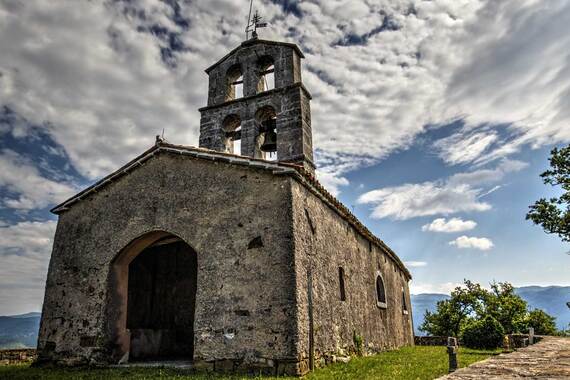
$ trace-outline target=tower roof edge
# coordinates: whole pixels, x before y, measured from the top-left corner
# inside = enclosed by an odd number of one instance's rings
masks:
[[[215,63],[204,70],[208,73],[231,56],[241,49],[250,46],[258,44],[285,46],[294,49],[301,58],[305,58],[304,54],[296,44],[287,42],[258,39],[256,38],[252,38],[243,42]]]

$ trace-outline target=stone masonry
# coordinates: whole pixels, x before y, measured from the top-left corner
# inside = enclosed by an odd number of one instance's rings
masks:
[[[300,80],[300,52],[296,45],[250,39],[210,68],[209,106],[202,110],[200,148],[174,145],[161,141],[126,165],[52,210],[59,217],[47,280],[38,347],[39,363],[100,365],[173,359],[192,361],[197,368],[220,371],[260,371],[272,374],[300,375],[315,367],[355,352],[372,352],[414,344],[408,284],[411,276],[398,257],[319,184],[313,175],[309,97]],[[258,149],[264,142],[250,136],[268,133],[255,109],[271,104],[272,112],[263,114],[277,121],[277,161],[268,161]],[[218,84],[240,82],[232,68],[239,61],[244,97],[236,99],[231,87],[224,85],[232,100],[222,96]],[[262,89],[256,76],[274,66],[275,89]],[[229,139],[241,138],[241,156],[228,151]],[[251,71],[248,66],[260,64],[253,57],[265,57],[261,71]],[[229,116],[232,123],[230,131],[223,121]],[[237,127],[234,111],[240,116]]]

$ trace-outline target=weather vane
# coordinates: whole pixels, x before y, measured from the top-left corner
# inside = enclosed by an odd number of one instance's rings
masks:
[[[256,9],[255,13],[252,19],[252,8],[253,0],[250,0],[250,4],[247,25],[245,30],[246,36],[246,40],[250,39],[249,38],[249,33],[252,32],[252,38],[258,38],[257,32],[257,28],[267,27],[267,22],[261,22],[262,18]]]

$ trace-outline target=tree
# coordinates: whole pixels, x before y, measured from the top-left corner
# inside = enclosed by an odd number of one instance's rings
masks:
[[[451,293],[451,298],[447,300],[438,301],[436,312],[432,313],[426,310],[424,317],[424,321],[419,329],[431,335],[448,336],[453,336],[458,337],[464,326],[474,317],[482,313],[486,301],[487,293],[479,284],[475,284],[468,280],[464,280],[464,287],[456,287]]]
[[[570,242],[570,145],[560,149],[556,148],[552,149],[549,161],[551,169],[541,174],[544,184],[548,184],[552,186],[560,186],[563,192],[560,197],[553,197],[549,199],[543,198],[536,201],[534,205],[529,206],[530,210],[526,215],[526,219],[531,221],[537,225],[541,225],[545,232],[551,234],[557,234],[563,241]]]
[[[518,332],[526,332],[528,327],[534,327],[537,334],[551,334],[555,333],[554,318],[541,310],[534,310],[529,313],[527,303],[515,293],[514,288],[510,283],[492,283],[489,290],[484,289],[480,285],[464,279],[464,286],[455,288],[452,292],[450,299],[437,302],[436,312],[426,311],[420,330],[431,335],[460,337],[469,325],[471,330],[471,336],[475,336],[478,331],[482,331],[496,321],[501,327],[502,331],[507,334]],[[476,323],[488,318],[486,322]]]
[[[540,335],[553,335],[557,333],[557,329],[555,323],[555,318],[549,315],[541,309],[536,309],[529,312],[525,322],[526,322],[526,328],[530,327],[534,328],[535,334]]]
[[[519,296],[514,291],[514,287],[509,283],[494,283],[491,284],[491,290],[487,298],[486,310],[486,314],[490,315],[497,320],[508,334],[516,332],[522,332],[525,328],[525,319],[527,316],[527,303]]]
[[[476,348],[491,349],[499,347],[502,345],[505,332],[503,327],[500,322],[490,315],[484,316],[484,318],[470,322],[465,328],[462,333],[462,337],[464,345],[471,348]]]

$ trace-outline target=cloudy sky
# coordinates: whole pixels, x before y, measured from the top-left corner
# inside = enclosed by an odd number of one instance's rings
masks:
[[[464,278],[485,283],[495,280],[521,285],[570,284],[570,247],[524,220],[528,205],[540,197],[557,194],[543,185],[538,176],[546,168],[549,149],[570,142],[570,2],[563,0],[346,0],[279,1],[255,0],[255,5],[271,26],[260,31],[261,37],[298,43],[305,54],[303,80],[312,94],[313,128],[319,178],[408,264],[413,275],[412,292],[445,292]],[[56,218],[48,209],[117,168],[152,145],[155,135],[165,130],[165,138],[176,144],[198,145],[199,107],[206,105],[207,77],[203,70],[243,41],[249,0],[104,0],[0,0],[0,315],[40,310]]]

